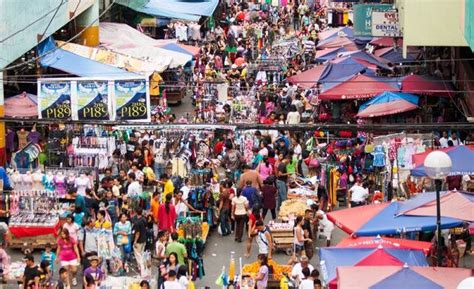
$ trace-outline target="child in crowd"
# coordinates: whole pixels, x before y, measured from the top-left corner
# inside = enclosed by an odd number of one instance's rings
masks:
[[[48,261],[50,265],[49,265],[51,272],[54,272],[54,263],[55,265],[56,256],[55,252],[52,251],[52,245],[49,243],[48,242],[45,246],[45,251],[42,252],[40,262],[47,261]]]

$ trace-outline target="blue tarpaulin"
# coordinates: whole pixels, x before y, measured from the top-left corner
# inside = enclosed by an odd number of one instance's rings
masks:
[[[193,53],[192,53],[178,45],[179,44],[171,43],[170,43],[165,45],[160,47],[160,48],[172,51],[189,55],[194,56]]]
[[[65,50],[59,48],[51,52],[50,51],[56,48],[54,40],[50,37],[38,45],[38,54],[41,56],[40,65],[44,67],[50,67],[75,75],[83,77],[139,77],[139,75],[108,65],[100,63]]]
[[[415,95],[411,94],[394,92],[385,92],[375,97],[369,101],[363,104],[359,107],[359,112],[363,111],[363,110],[372,105],[379,104],[387,104],[398,100],[402,100],[406,101],[415,105],[418,105],[419,97]]]
[[[194,21],[198,21],[201,16],[211,16],[218,5],[219,0],[150,0],[144,4],[140,1],[135,1],[119,1],[118,3],[126,6],[139,12],[160,17],[180,19]]]

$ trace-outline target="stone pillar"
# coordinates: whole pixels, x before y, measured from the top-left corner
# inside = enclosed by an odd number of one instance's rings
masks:
[[[96,0],[95,3],[76,18],[77,31],[82,31],[86,27],[88,27],[81,35],[78,40],[79,44],[93,47],[99,45],[99,19],[98,21],[99,15],[99,0]]]

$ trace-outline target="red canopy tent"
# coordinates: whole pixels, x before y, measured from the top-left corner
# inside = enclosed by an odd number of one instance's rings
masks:
[[[287,78],[287,81],[298,84],[301,88],[306,89],[312,88],[316,85],[320,78],[326,68],[326,66],[322,65],[320,65],[293,76]]]
[[[437,96],[450,97],[454,96],[455,92],[452,85],[441,79],[433,78],[428,76],[414,75],[410,75],[403,78],[401,82],[402,86],[401,88],[402,92],[409,93],[425,95]]]
[[[390,37],[383,37],[379,38],[375,38],[371,41],[368,43],[371,45],[383,47],[393,47],[394,43],[394,38]],[[401,38],[399,38],[396,43],[398,47],[401,47],[403,44],[403,39]]]
[[[322,100],[334,100],[357,99],[363,99],[372,97],[382,93],[386,91],[398,91],[398,89],[390,84],[368,76],[362,75],[357,75],[321,93],[318,97]]]
[[[358,50],[358,48],[354,41],[349,38],[344,36],[345,37],[339,37],[332,39],[326,43],[322,43],[322,44],[317,46],[318,49],[324,49],[335,48],[344,47],[348,50]]]
[[[361,237],[355,238],[349,237],[342,240],[336,247],[359,248],[377,248],[380,244],[385,248],[408,249],[414,249],[421,250],[427,255],[431,248],[432,244],[429,242],[416,241],[412,240],[392,238],[376,236],[377,237]]]

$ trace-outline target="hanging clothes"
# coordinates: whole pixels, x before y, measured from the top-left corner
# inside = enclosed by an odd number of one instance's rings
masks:
[[[384,167],[386,163],[384,149],[382,145],[377,145],[375,148],[373,153],[371,154],[374,156],[373,165],[375,167]]]

